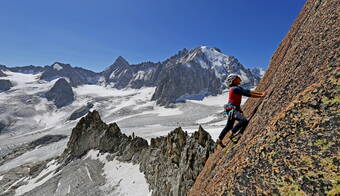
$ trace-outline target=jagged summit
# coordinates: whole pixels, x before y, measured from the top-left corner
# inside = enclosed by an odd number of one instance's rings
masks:
[[[112,64],[119,65],[129,65],[128,61],[124,58],[122,56],[118,56],[114,63]]]
[[[183,131],[180,127],[175,129],[166,136],[151,139],[150,146],[145,139],[134,136],[127,136],[121,132],[116,123],[107,125],[102,121],[98,112],[94,110],[81,119],[73,129],[66,149],[60,157],[59,161],[64,167],[80,160],[88,152],[93,149],[109,153],[117,159],[126,162],[131,162],[140,166],[140,171],[143,172],[151,190],[153,195],[164,195],[168,194],[179,195],[184,195],[191,186],[202,168],[209,155],[213,152],[215,145],[209,134],[202,127],[190,136],[187,132]]]

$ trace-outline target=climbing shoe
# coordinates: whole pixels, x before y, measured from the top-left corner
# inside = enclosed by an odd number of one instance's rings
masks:
[[[226,147],[220,139],[217,139],[216,144],[222,147],[223,148],[225,148]]]
[[[229,138],[233,143],[237,143],[239,139],[235,136],[229,136]]]

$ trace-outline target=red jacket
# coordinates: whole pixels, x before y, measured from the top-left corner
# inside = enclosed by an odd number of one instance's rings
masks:
[[[232,86],[229,90],[229,96],[228,103],[233,105],[236,106],[237,109],[241,110],[240,106],[242,98],[242,96],[245,96],[250,97],[251,95],[250,91],[249,89],[245,89],[239,86]]]

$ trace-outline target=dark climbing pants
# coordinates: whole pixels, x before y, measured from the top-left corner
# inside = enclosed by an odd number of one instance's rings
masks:
[[[232,131],[234,134],[238,132],[239,130],[239,134],[242,134],[248,124],[248,120],[244,117],[243,113],[237,110],[231,110],[228,115],[228,118],[226,126],[224,128],[220,134],[219,137],[220,140],[223,140],[228,131],[232,130]],[[238,122],[234,128],[233,126],[236,119]]]

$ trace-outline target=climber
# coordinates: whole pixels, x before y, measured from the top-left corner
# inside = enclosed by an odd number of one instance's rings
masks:
[[[255,90],[251,90],[245,89],[240,86],[241,80],[240,76],[234,74],[230,74],[227,78],[227,84],[229,88],[230,86],[229,93],[229,97],[228,104],[224,105],[225,111],[228,115],[228,119],[226,125],[220,134],[218,139],[217,139],[216,143],[222,147],[226,146],[222,143],[224,137],[230,129],[232,133],[229,137],[234,144],[239,140],[235,136],[239,134],[242,134],[248,124],[248,120],[244,116],[240,106],[241,102],[242,96],[257,98],[262,98],[266,96],[266,92],[256,92]],[[238,122],[234,128],[233,126],[236,119]]]

